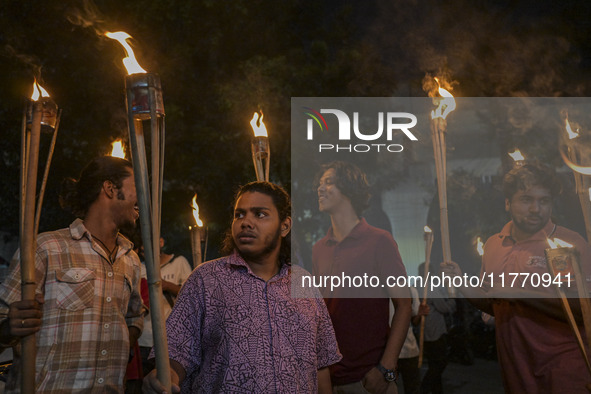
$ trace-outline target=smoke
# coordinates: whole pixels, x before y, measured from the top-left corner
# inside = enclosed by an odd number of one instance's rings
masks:
[[[14,59],[25,66],[32,71],[31,72],[34,78],[36,78],[39,83],[42,83],[41,74],[42,67],[41,62],[36,56],[26,54],[18,53],[14,47],[10,45],[5,45],[2,49],[2,55],[8,58]]]
[[[92,0],[84,0],[82,3],[82,8],[73,8],[68,11],[66,15],[67,20],[74,25],[94,30],[94,33],[102,37],[107,30],[105,27],[105,18],[99,10]]]
[[[423,77],[422,86],[423,90],[427,93],[429,97],[440,97],[439,90],[440,87],[450,92],[453,91],[453,86],[457,85],[458,81],[452,80],[452,76],[450,71],[441,69],[434,75],[428,73]]]
[[[547,97],[569,95],[583,95],[584,83],[572,77],[579,71],[581,59],[573,46],[575,36],[566,23],[550,11],[533,15],[519,5],[510,10],[495,2],[484,3],[462,0],[451,2],[401,0],[397,2],[377,0],[378,16],[370,29],[366,39],[378,48],[396,75],[402,76],[409,81],[418,81],[427,73],[437,76],[442,72],[447,72],[462,83],[457,94],[465,97],[486,96],[490,97],[535,96]]]

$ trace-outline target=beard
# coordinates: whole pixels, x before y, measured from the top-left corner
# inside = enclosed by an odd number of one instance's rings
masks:
[[[540,220],[538,224],[531,224],[527,223],[526,219],[519,220],[519,219],[512,218],[513,222],[513,225],[519,229],[521,231],[528,234],[534,234],[544,228],[544,227],[547,223],[547,221],[544,222],[542,218],[538,216],[535,216],[541,219]]]
[[[120,224],[119,228],[121,232],[125,235],[134,233],[136,228],[136,220],[127,220]],[[117,200],[124,201],[126,200],[124,193],[119,189],[116,196]]]
[[[234,239],[232,237],[232,241],[234,245],[234,249],[237,251],[240,256],[246,260],[258,260],[263,258],[271,254],[277,247],[279,242],[281,242],[281,230],[279,226],[274,235],[269,239],[267,239],[268,243],[265,246],[262,251],[255,252],[247,251],[242,251],[237,245]]]

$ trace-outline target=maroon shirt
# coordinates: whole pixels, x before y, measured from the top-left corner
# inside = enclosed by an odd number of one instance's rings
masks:
[[[585,385],[591,381],[572,329],[567,322],[558,320],[516,299],[497,299],[493,305],[495,320],[498,356],[502,371],[506,393],[534,393],[538,392],[561,393],[586,392]],[[549,272],[544,250],[548,248],[547,238],[558,238],[575,246],[580,254],[580,264],[589,286],[588,278],[591,273],[591,248],[579,234],[560,226],[549,221],[539,232],[524,240],[516,242],[511,236],[512,222],[507,223],[501,232],[489,238],[484,247],[482,273],[494,276],[493,288],[500,288],[500,275],[505,273],[505,291],[511,288],[512,273],[528,273],[541,276]],[[530,290],[535,290],[550,297],[556,297],[554,285],[547,287],[540,285],[534,288],[529,280],[523,285]],[[513,288],[519,289],[522,285],[520,280]],[[580,326],[581,335],[585,336],[584,328]],[[490,289],[490,281],[484,288]]]
[[[389,314],[389,298],[386,288],[382,288],[381,284],[385,284],[387,276],[407,275],[396,243],[389,232],[370,226],[363,218],[341,242],[336,241],[331,227],[325,237],[314,245],[313,252],[314,275],[319,276],[331,275],[340,276],[376,276],[380,277],[380,286],[373,288],[360,287],[352,289],[338,288],[331,292],[331,288],[321,290],[331,317],[340,351],[343,356],[342,361],[330,367],[333,384],[340,385],[360,381],[368,371],[377,365],[383,353],[389,334],[390,327]]]

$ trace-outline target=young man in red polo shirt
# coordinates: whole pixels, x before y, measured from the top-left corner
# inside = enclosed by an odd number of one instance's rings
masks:
[[[363,288],[357,294],[365,298],[351,298],[353,294],[344,288],[321,291],[333,323],[338,344],[343,357],[341,361],[330,368],[335,393],[397,393],[396,380],[397,375],[396,368],[399,354],[408,330],[411,313],[410,293],[407,288],[399,289],[378,286],[374,288]],[[318,189],[319,210],[330,215],[332,225],[326,236],[315,244],[313,250],[314,274],[318,276],[344,276],[361,278],[365,275],[380,277],[382,282],[387,277],[407,276],[400,256],[396,243],[389,232],[371,226],[360,216],[369,199],[368,184],[364,173],[355,165],[344,162],[334,162],[324,166]],[[391,323],[389,319],[389,308],[390,298],[396,311]]]
[[[536,281],[526,281],[522,284],[520,275],[519,284],[509,285],[515,275],[525,273],[541,277],[549,272],[544,252],[549,246],[546,239],[558,238],[575,246],[582,256],[580,260],[585,277],[591,273],[591,248],[579,234],[553,223],[551,219],[553,199],[560,193],[560,184],[552,170],[536,163],[513,168],[504,178],[505,208],[512,218],[499,233],[490,237],[484,247],[481,275],[494,280],[485,284],[484,289],[466,288],[459,289],[478,308],[495,316],[497,348],[506,393],[517,393],[562,392],[566,393],[587,392],[585,385],[591,382],[591,376],[587,370],[574,334],[567,321],[553,287],[535,286]],[[457,263],[444,263],[441,270],[450,275],[462,275]],[[577,299],[569,299],[572,308],[580,314],[580,307]],[[500,279],[504,274],[505,286],[501,285]],[[561,288],[568,290],[565,283]]]

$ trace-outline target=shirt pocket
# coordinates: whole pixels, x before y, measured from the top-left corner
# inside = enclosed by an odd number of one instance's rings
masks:
[[[70,268],[56,272],[57,292],[56,301],[58,308],[73,311],[81,310],[87,308],[92,307],[94,295],[94,286],[95,272],[87,268]]]

